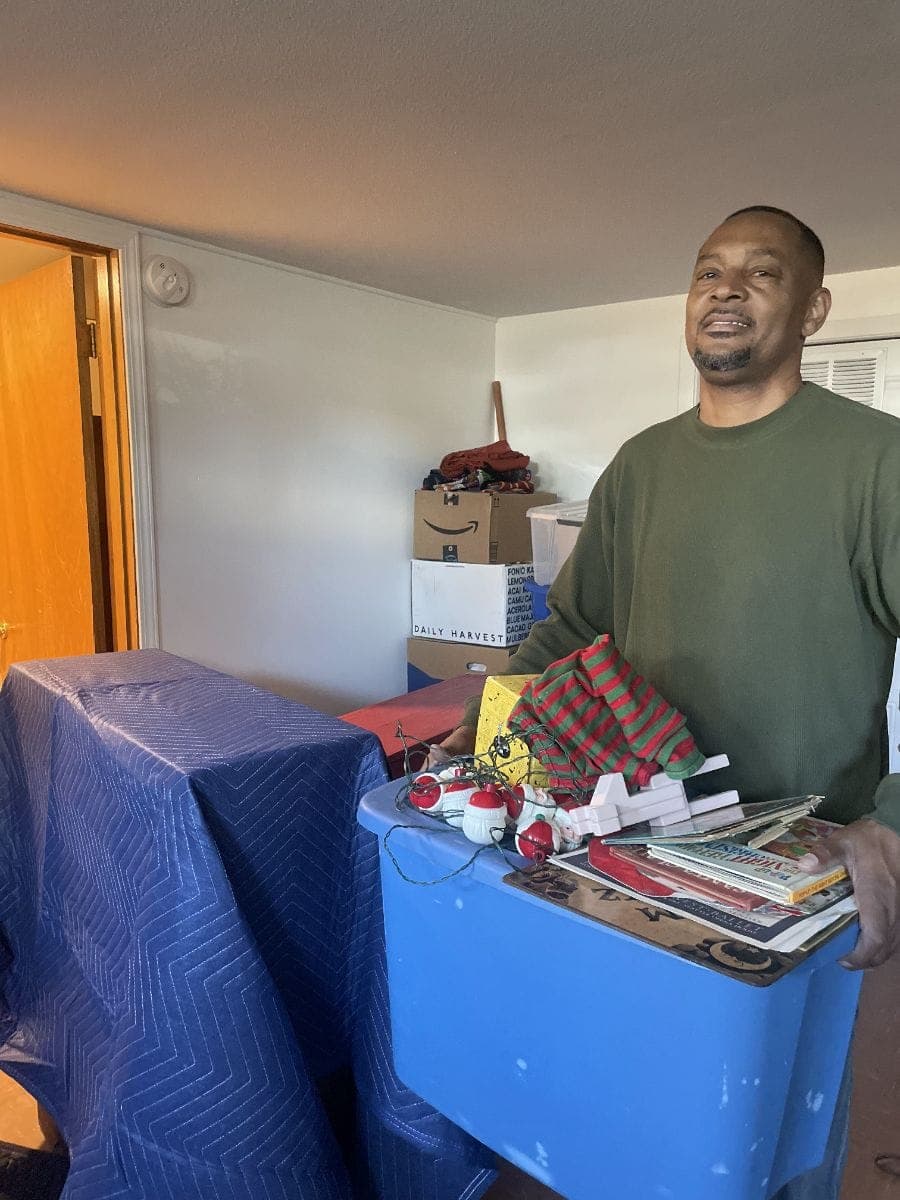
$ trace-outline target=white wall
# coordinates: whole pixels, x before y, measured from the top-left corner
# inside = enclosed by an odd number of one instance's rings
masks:
[[[157,644],[337,713],[405,690],[413,490],[447,450],[483,443],[494,435],[489,383],[494,377],[494,320],[384,294],[179,239],[86,212],[0,190],[0,225],[116,250],[123,288],[125,358],[131,414],[140,616],[144,644]],[[158,308],[140,294],[141,262],[155,252],[177,256],[193,271],[195,290],[185,306]]]
[[[503,380],[510,441],[533,455],[543,485],[566,499],[582,499],[624,438],[674,413],[693,386],[693,369],[681,345],[682,296],[501,320],[497,329],[489,320],[338,283],[210,248],[138,232],[136,227],[0,191],[0,221],[10,226],[117,248],[126,267],[126,352],[140,429],[144,414],[143,360],[147,362],[151,476],[145,469],[145,442],[138,446],[139,553],[148,580],[158,559],[160,645],[337,712],[404,690],[412,490],[445,451],[492,439],[489,380]],[[900,336],[900,267],[832,277],[836,305],[821,338]],[[175,253],[194,273],[194,294],[185,306],[166,310],[141,299],[137,281],[139,260],[154,252]]]
[[[336,713],[404,690],[412,491],[446,450],[492,439],[488,383],[494,377],[495,325],[486,319],[389,296],[207,248],[144,236],[141,255],[176,254],[195,277],[189,304],[172,310],[144,304],[160,617],[160,645]],[[691,400],[694,370],[682,346],[683,295],[501,320],[496,328],[496,372],[502,381],[510,440],[533,456],[542,485],[565,499],[582,498],[623,440]],[[833,277],[834,311],[818,339],[900,334],[900,267]]]
[[[496,370],[503,384],[507,419],[516,445],[526,447],[540,466],[541,483],[565,499],[584,499],[596,478],[623,441],[647,426],[670,417],[688,404],[693,393],[693,368],[682,343],[684,295],[503,319],[497,325]],[[834,295],[832,314],[815,341],[900,335],[900,267],[832,276],[827,281]]]
[[[144,305],[161,640],[162,647],[265,685],[334,713],[405,691],[405,640],[408,630],[412,492],[446,451],[492,440],[490,388],[494,362],[494,321],[341,284],[206,248],[143,237],[142,254],[175,254],[192,272],[194,289],[188,304],[175,308]]]

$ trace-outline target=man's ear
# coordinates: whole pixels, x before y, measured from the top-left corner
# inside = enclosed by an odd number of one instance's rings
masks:
[[[827,318],[831,308],[832,300],[830,291],[824,287],[819,287],[812,294],[809,300],[802,328],[802,334],[805,339],[815,334],[822,326]]]

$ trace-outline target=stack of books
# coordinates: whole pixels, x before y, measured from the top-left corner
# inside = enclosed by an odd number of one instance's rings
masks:
[[[756,946],[787,953],[812,947],[854,919],[856,905],[845,869],[839,866],[813,873],[802,872],[796,862],[839,826],[809,814],[821,798],[809,796],[763,805],[745,805],[664,831],[641,826],[602,838],[594,837],[584,849],[552,857],[554,864],[601,882],[607,886]]]

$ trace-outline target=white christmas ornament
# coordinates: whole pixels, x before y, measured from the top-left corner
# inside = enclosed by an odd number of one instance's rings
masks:
[[[505,801],[498,793],[485,790],[476,790],[469,798],[465,806],[462,824],[462,831],[469,840],[480,845],[498,844],[502,838],[506,827],[507,813]]]
[[[531,785],[521,785],[526,789],[520,813],[516,821],[517,826],[539,819],[551,820],[557,807],[556,801],[548,791]]]
[[[443,784],[442,791],[441,814],[448,824],[456,828],[462,828],[466,806],[469,800],[478,789],[471,779],[464,779],[457,777]]]
[[[561,849],[566,852],[576,850],[582,843],[583,837],[565,808],[558,806],[552,815],[552,823],[559,829],[561,838]]]

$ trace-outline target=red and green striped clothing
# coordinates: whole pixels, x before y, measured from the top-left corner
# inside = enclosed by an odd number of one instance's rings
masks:
[[[603,635],[590,646],[553,663],[541,676],[526,685],[509,718],[509,728],[526,742],[550,775],[551,785],[591,788],[601,773],[622,772],[629,788],[643,788],[661,767],[674,779],[686,778],[702,765],[704,758],[686,727],[685,718],[667,703],[643,677],[623,658],[608,635]]]

